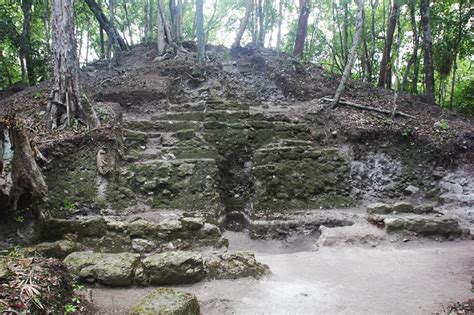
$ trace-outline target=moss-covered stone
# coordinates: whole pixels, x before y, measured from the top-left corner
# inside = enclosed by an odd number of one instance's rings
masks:
[[[249,252],[238,252],[236,253],[229,253],[214,255],[205,260],[206,273],[208,277],[216,279],[235,279],[245,277],[250,277],[259,278],[270,273],[269,266],[257,262],[253,253]]]
[[[38,244],[30,248],[29,251],[40,254],[46,257],[50,257],[60,259],[64,259],[68,255],[73,252],[78,251],[81,245],[71,240],[65,240],[61,240],[54,242],[46,242]]]
[[[139,257],[140,256],[128,253],[114,254],[109,254],[89,252],[76,252],[67,256],[64,260],[64,262],[71,272],[78,276],[81,281],[91,283],[96,282],[107,285],[114,286],[127,286],[132,284],[135,272],[135,270],[139,264]]]
[[[253,198],[255,212],[277,211],[284,211],[294,209],[347,207],[353,203],[350,193],[350,171],[348,159],[340,150],[307,150],[303,146],[291,147],[279,147],[258,150],[255,155],[256,166],[252,169],[255,191]]]
[[[203,260],[199,253],[183,251],[178,251],[152,255],[143,260],[143,274],[138,277],[137,281],[143,284],[163,285],[172,284],[194,283],[202,280],[205,276]]]
[[[129,315],[163,315],[167,314],[180,315],[200,315],[200,309],[199,304],[194,294],[183,292],[168,288],[158,288],[134,305],[130,310]]]
[[[63,239],[65,235],[70,234],[74,234],[81,239],[87,237],[100,237],[105,234],[107,229],[107,225],[104,219],[100,218],[93,218],[95,219],[81,220],[50,219],[42,223],[41,228],[41,239],[47,241],[55,241]]]

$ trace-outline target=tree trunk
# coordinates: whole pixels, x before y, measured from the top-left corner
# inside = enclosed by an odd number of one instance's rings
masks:
[[[371,81],[372,73],[372,67],[371,60],[369,55],[369,51],[367,43],[367,35],[365,25],[365,10],[363,10],[363,23],[362,27],[363,31],[362,30],[363,43],[362,62],[364,71],[363,82],[369,82]]]
[[[378,83],[378,87],[384,87],[387,82],[389,70],[389,65],[391,54],[392,44],[397,22],[397,18],[399,9],[399,5],[398,0],[394,0],[393,6],[391,9],[388,24],[387,34],[384,47],[382,58],[380,65],[380,69]]]
[[[348,16],[348,6],[349,0],[343,0],[343,11],[344,15],[343,26],[343,49],[345,58],[344,62],[347,64],[348,59],[347,61],[349,51],[348,44],[349,39],[348,32],[348,23],[349,25]]]
[[[399,71],[400,59],[401,59],[399,55],[401,43],[401,32],[400,15],[397,15],[397,21],[398,25],[397,34],[396,57],[396,59],[393,66],[395,76],[394,89],[394,93],[392,101],[392,110],[391,119],[394,119],[396,114],[397,108],[397,101],[399,93],[398,89],[399,83]]]
[[[237,34],[233,44],[233,47],[240,47],[240,43],[244,33],[247,27],[252,9],[253,9],[253,0],[247,0],[246,10],[245,13],[244,17],[241,22],[238,33]]]
[[[416,64],[418,60],[418,56],[419,40],[417,29],[416,18],[416,0],[411,0],[410,3],[410,17],[413,35],[413,52],[411,57],[407,64],[406,70],[403,78],[402,85],[402,91],[406,91],[407,89],[408,79],[410,71],[412,66]]]
[[[342,32],[339,18],[338,7],[336,3],[336,0],[333,0],[332,5],[333,21],[336,26],[337,24],[337,27],[339,42],[341,54],[341,63],[345,64],[346,57],[345,55]]]
[[[149,39],[149,24],[148,5],[148,0],[144,0],[143,3],[144,24],[144,42],[147,43]]]
[[[173,41],[171,31],[168,23],[167,20],[164,8],[163,0],[157,0],[157,23],[158,29],[157,36],[161,37],[163,38],[158,38],[158,41],[159,45],[162,45],[164,41],[164,46],[158,48],[159,53],[161,54],[165,51],[166,47],[172,43]]]
[[[307,32],[308,21],[310,10],[308,0],[300,0],[299,3],[300,4],[299,11],[299,16],[296,36],[294,48],[294,56],[300,58],[303,56],[304,49],[306,36]]]
[[[204,26],[203,5],[203,0],[196,0],[196,17],[197,39],[197,55],[198,63],[202,64],[203,62],[204,64],[205,56],[205,51]]]
[[[65,122],[67,126],[71,126],[75,118],[79,119],[88,126],[95,127],[100,124],[90,104],[84,104],[85,107],[81,106],[79,83],[79,62],[77,54],[77,44],[75,39],[73,9],[73,0],[51,0],[52,24],[52,48],[53,72],[53,87],[50,98],[50,102],[47,107],[46,120],[48,128],[55,128],[60,124]]]
[[[123,2],[123,6],[125,14],[125,17],[129,34],[130,40],[130,45],[134,45],[133,39],[133,35],[131,27],[131,22],[127,6],[127,1]]]
[[[276,50],[278,51],[280,50],[281,42],[281,32],[283,17],[283,1],[285,0],[281,0],[279,1],[278,22],[277,41],[276,42]]]
[[[426,100],[431,103],[435,104],[435,89],[434,70],[432,52],[432,41],[430,11],[430,7],[429,0],[421,0],[421,20],[423,31],[424,57],[425,88],[425,92]]]
[[[152,40],[154,35],[154,32],[153,32],[155,24],[154,22],[155,16],[154,10],[155,8],[155,3],[153,0],[149,0],[149,20],[148,18],[149,26],[149,32],[150,40]],[[158,21],[156,21],[156,24],[158,24]],[[157,18],[157,13],[156,16]]]
[[[177,42],[181,42],[183,38],[183,1],[181,0],[177,0],[177,2],[174,19],[174,30],[175,38]]]
[[[92,12],[99,23],[102,29],[106,32],[108,36],[112,41],[113,45],[115,45],[118,49],[123,51],[128,49],[127,45],[123,38],[105,15],[100,7],[95,0],[84,0]]]
[[[165,25],[166,21],[163,19],[163,15],[161,14],[160,5],[160,1],[162,0],[158,0],[157,21],[157,40],[158,54],[161,55],[165,52],[166,48],[166,38]]]
[[[334,97],[330,105],[331,108],[334,108],[339,102],[341,98],[341,95],[345,87],[346,81],[349,79],[353,63],[356,57],[356,52],[358,44],[360,39],[363,21],[363,12],[365,0],[358,0],[358,10],[357,15],[355,35],[354,36],[352,45],[349,53],[348,60],[344,70],[341,80],[337,89]]]
[[[31,209],[36,219],[44,219],[46,215],[36,203],[42,203],[46,201],[48,189],[40,169],[37,164],[34,158],[34,154],[29,141],[25,128],[17,123],[9,129],[11,143],[14,148],[13,157],[11,163],[12,188],[10,194],[10,203],[13,211],[17,210],[20,199],[23,196],[33,202]]]
[[[463,29],[463,7],[464,1],[460,0],[459,7],[459,18],[458,31],[455,50],[454,52],[453,63],[453,73],[451,83],[451,88],[449,105],[449,109],[453,111],[453,102],[454,98],[455,84],[457,68],[457,58],[460,45],[461,45]]]
[[[262,0],[258,0],[258,17],[259,25],[258,40],[258,44],[260,47],[264,47],[265,32],[264,23],[264,14],[263,9]]]
[[[23,54],[26,62],[26,68],[28,79],[29,85],[35,85],[36,81],[34,69],[34,65],[31,46],[31,34],[30,29],[32,16],[32,12],[33,0],[22,0],[23,23],[22,36],[22,45],[21,49],[23,50]]]
[[[378,5],[378,1],[370,0],[371,10],[371,29],[370,50],[370,56],[369,58],[371,67],[370,71],[369,82],[371,83],[373,80],[373,70],[375,62],[375,57],[374,59],[376,49],[375,48],[375,35],[376,37],[375,28],[375,17],[376,9]]]

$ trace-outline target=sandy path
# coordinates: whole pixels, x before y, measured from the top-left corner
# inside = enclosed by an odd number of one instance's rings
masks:
[[[269,265],[273,273],[270,277],[258,281],[250,279],[211,281],[191,285],[176,287],[183,290],[193,292],[201,302],[202,314],[319,314],[324,313],[335,314],[428,314],[440,310],[441,305],[453,300],[458,301],[474,297],[470,290],[471,286],[470,282],[474,267],[474,245],[473,241],[415,244],[406,245],[402,249],[389,246],[377,248],[359,248],[349,247],[323,248],[317,251],[297,252],[289,252],[276,242],[255,242],[245,239],[241,236],[230,235],[234,240],[234,248],[249,247],[256,251],[259,260]],[[129,307],[154,288],[111,289],[98,288],[93,291],[95,301],[103,313],[126,314]]]

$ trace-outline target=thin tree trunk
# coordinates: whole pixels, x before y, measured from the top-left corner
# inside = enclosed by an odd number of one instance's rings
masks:
[[[147,43],[149,39],[149,24],[148,5],[148,0],[144,0],[143,3],[144,24],[144,42]]]
[[[161,17],[161,22],[163,26],[164,36],[166,44],[168,45],[172,44],[173,40],[170,27],[167,21],[167,19],[164,8],[163,0],[158,0],[157,2],[158,6],[157,11],[157,16],[159,15],[160,19]]]
[[[363,21],[363,12],[365,0],[358,0],[358,10],[357,15],[355,35],[354,34],[353,42],[349,54],[348,61],[345,67],[341,80],[337,89],[334,97],[330,105],[331,108],[334,108],[339,102],[341,98],[341,95],[344,90],[346,82],[349,79],[353,63],[356,57],[356,52],[358,44],[360,39]]]
[[[240,43],[244,33],[247,28],[251,12],[253,8],[253,0],[247,0],[247,2],[245,14],[240,24],[239,30],[234,41],[233,46],[234,47],[240,47]]]
[[[375,15],[376,9],[378,5],[378,1],[370,0],[371,10],[371,29],[370,50],[370,59],[369,57],[371,67],[370,71],[369,82],[371,83],[373,80],[373,70],[375,62],[375,57],[374,59],[375,53],[375,35],[376,37],[375,30]]]
[[[99,121],[92,108],[89,103],[84,102],[84,108],[81,104],[79,84],[79,62],[77,54],[77,46],[74,29],[73,6],[73,0],[51,0],[52,24],[52,39],[53,79],[53,87],[47,109],[46,118],[47,128],[54,128],[65,122],[67,126],[71,126],[75,117],[91,127],[95,127],[99,125]]]
[[[394,34],[395,32],[397,21],[396,17],[397,17],[399,9],[399,5],[398,0],[394,0],[393,6],[391,10],[388,22],[388,26],[386,39],[383,52],[382,59],[380,65],[380,69],[378,83],[378,87],[384,87],[388,81],[389,65]]]
[[[32,52],[31,45],[31,33],[30,29],[31,25],[32,13],[33,0],[22,0],[23,23],[22,36],[22,45],[21,49],[23,50],[23,54],[25,58],[29,85],[34,85],[36,82]]]
[[[283,17],[283,1],[285,0],[281,0],[279,1],[278,22],[278,29],[277,33],[276,50],[279,51],[280,51],[281,41],[282,34],[281,33]]]
[[[332,4],[333,12],[333,21],[337,26],[339,42],[340,46],[341,56],[341,63],[342,63],[346,64],[345,60],[346,60],[345,52],[344,49],[343,38],[340,21],[338,11],[338,7],[336,3],[336,0],[333,0]]]
[[[451,88],[449,104],[449,109],[453,111],[453,102],[454,98],[455,84],[457,68],[457,58],[460,45],[462,40],[463,22],[463,17],[462,15],[463,11],[463,7],[464,1],[460,0],[459,7],[459,20],[458,31],[455,50],[454,52],[453,63],[453,71],[451,83]]]
[[[196,17],[197,39],[197,55],[198,63],[202,64],[205,60],[205,41],[204,26],[203,5],[203,0],[196,0]]]
[[[154,22],[155,16],[154,11],[155,5],[153,0],[149,0],[149,20],[148,18],[149,26],[149,33],[150,39],[151,41],[154,35],[154,27],[155,23]],[[156,21],[156,25],[158,25],[158,21]],[[156,14],[156,18],[158,15],[159,14]]]
[[[176,10],[175,15],[175,19],[174,17],[175,23],[174,27],[175,29],[175,38],[177,42],[181,42],[183,38],[183,1],[181,0],[177,0]]]
[[[125,14],[125,17],[129,34],[130,40],[130,45],[134,46],[133,38],[133,34],[131,28],[131,21],[129,15],[128,9],[127,6],[127,1],[123,2],[123,6]]]
[[[127,50],[128,48],[126,43],[122,37],[113,25],[105,15],[100,7],[95,0],[84,0],[92,12],[99,23],[102,29],[106,32],[108,36],[112,41],[113,44],[120,50]]]
[[[162,15],[161,16],[160,7],[160,1],[162,0],[158,0],[157,21],[157,40],[158,54],[161,55],[165,52],[166,48],[166,37],[165,26],[165,22]]]
[[[88,17],[86,27],[86,51],[85,62],[86,66],[88,64],[88,60],[90,44],[90,20]]]
[[[431,28],[430,7],[429,0],[421,0],[421,21],[423,29],[424,58],[425,87],[425,96],[427,101],[434,104],[435,102],[435,89],[434,70],[432,52],[432,39]]]
[[[349,49],[348,44],[349,39],[348,32],[348,23],[349,25],[348,16],[348,4],[349,0],[343,0],[343,11],[344,15],[343,26],[343,45],[344,43],[343,49],[345,58],[344,62],[347,64],[348,53]]]
[[[416,0],[411,0],[410,3],[410,17],[413,35],[413,52],[411,57],[409,61],[408,62],[402,83],[402,90],[405,91],[407,90],[407,84],[409,75],[412,65],[416,64],[418,59],[419,38],[418,35],[416,21]]]
[[[299,16],[298,23],[293,55],[296,57],[301,58],[303,55],[305,45],[305,41],[307,33],[308,20],[310,11],[308,0],[300,0],[299,3],[300,4],[299,11]]]
[[[258,44],[260,47],[264,47],[265,30],[264,25],[264,14],[263,9],[262,0],[258,0],[258,17],[259,25],[258,40]]]
[[[397,33],[396,59],[394,62],[394,72],[395,76],[394,89],[394,93],[392,103],[392,110],[391,119],[394,119],[397,111],[397,101],[399,93],[398,89],[399,81],[399,75],[400,55],[399,57],[401,42],[401,35],[400,14],[398,14],[397,17],[397,22],[398,26]]]
[[[363,39],[363,43],[362,62],[364,73],[363,82],[369,82],[371,81],[372,73],[372,66],[367,43],[367,35],[365,25],[365,10],[363,10],[363,23],[362,27],[363,31],[362,35]]]

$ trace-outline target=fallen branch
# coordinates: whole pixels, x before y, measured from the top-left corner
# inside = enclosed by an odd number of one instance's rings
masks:
[[[388,115],[392,115],[392,111],[381,109],[376,108],[359,104],[348,101],[341,99],[338,104],[347,106],[359,109],[364,110],[372,111],[385,114]],[[417,118],[413,116],[403,112],[397,111],[395,111],[395,115],[396,115],[407,118],[415,119]],[[322,101],[332,103],[333,99],[325,97],[321,99]]]

